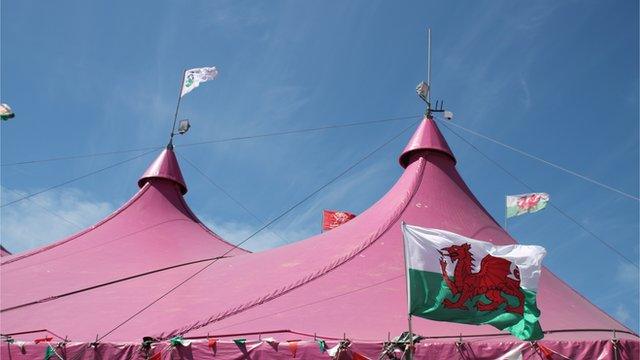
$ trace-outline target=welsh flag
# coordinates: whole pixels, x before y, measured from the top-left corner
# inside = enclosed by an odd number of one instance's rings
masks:
[[[550,198],[547,193],[531,193],[527,194],[513,195],[506,197],[506,218],[523,215],[523,214],[536,212],[545,208]]]
[[[544,336],[538,321],[540,312],[536,304],[536,295],[542,260],[546,253],[542,246],[516,245],[497,246],[487,242],[472,239],[447,231],[424,228],[402,224],[404,238],[409,294],[409,314],[433,320],[471,324],[489,324],[501,330],[507,330],[520,339],[525,340],[538,340]]]
[[[352,213],[344,211],[324,210],[323,211],[322,231],[327,231],[335,228],[347,222],[356,217],[356,215]]]

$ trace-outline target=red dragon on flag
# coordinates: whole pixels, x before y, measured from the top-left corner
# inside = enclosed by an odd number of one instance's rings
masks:
[[[493,311],[507,301],[501,293],[505,293],[518,299],[518,306],[506,306],[505,311],[522,315],[524,311],[524,295],[520,289],[520,275],[517,266],[511,272],[512,262],[506,259],[487,255],[481,259],[479,272],[472,273],[474,262],[470,244],[466,243],[461,245],[454,245],[441,249],[442,257],[440,263],[443,279],[454,296],[460,295],[455,302],[445,298],[443,305],[447,308],[454,308],[467,309],[465,303],[469,300],[484,294],[490,302],[484,303],[478,300],[474,306],[478,311]],[[453,281],[447,273],[445,255],[453,262],[457,261],[454,272]]]

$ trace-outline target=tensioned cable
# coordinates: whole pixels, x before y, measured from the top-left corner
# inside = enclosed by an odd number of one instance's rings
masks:
[[[78,229],[82,229],[82,226],[51,210],[38,202],[34,199],[29,198],[31,199],[26,199],[30,202],[41,208],[52,215],[57,217],[70,224],[74,226]],[[18,191],[12,189],[6,188],[5,189],[9,190],[15,194],[19,195],[17,196],[22,196],[22,194]]]
[[[285,216],[299,206],[339,179],[350,171],[398,138],[408,130],[416,125],[415,121],[409,126],[403,129],[398,133],[390,138],[350,166],[296,203],[261,227],[246,238],[221,255],[220,258],[225,256],[259,233]],[[171,288],[156,299],[136,312],[103,335],[97,339],[98,342],[158,302],[211,266],[216,263],[218,259],[214,259],[185,279]]]
[[[158,147],[146,152],[124,160],[120,161],[99,169],[71,179],[65,181],[36,192],[29,194],[15,200],[8,202],[4,204],[0,205],[0,209],[1,208],[14,204],[32,197],[43,193],[63,186],[85,178],[101,172],[115,167],[136,159],[162,148],[163,147]]]
[[[640,198],[618,189],[612,187],[603,183],[581,174],[534,155],[499,141],[490,137],[464,127],[458,124],[451,122],[447,122],[444,120],[438,118],[437,120],[444,124],[450,124],[464,131],[487,140],[508,149],[527,157],[535,160],[579,178],[592,183],[601,187],[640,202]]]
[[[637,268],[640,268],[636,263],[631,260],[614,247],[584,226],[573,217],[566,213],[552,202],[549,202],[549,205],[561,214],[570,220],[605,246],[632,265]],[[485,158],[491,162],[500,169],[519,183],[534,193],[534,189],[499,163],[488,156],[473,144],[449,127],[448,127],[446,123],[441,121],[442,124],[451,132],[470,146]]]
[[[309,128],[268,133],[207,140],[196,142],[173,145],[176,147],[184,147],[201,145],[206,144],[230,142],[237,141],[286,135],[320,131],[325,130],[351,127],[368,125],[373,124],[412,119],[416,118],[422,115],[412,115],[408,116],[395,117],[366,121],[331,125]],[[128,149],[78,155],[62,156],[44,159],[27,160],[0,164],[0,166],[6,166],[23,165],[37,163],[95,157],[124,153],[143,151],[153,149],[157,149],[157,147],[142,147],[140,148]]]
[[[182,154],[177,155],[182,158],[210,183],[212,185],[220,191],[230,199],[251,216],[257,221],[259,225],[263,225],[266,222],[260,218],[256,215],[221,186],[217,183],[209,176],[200,169],[192,162]],[[273,230],[271,229],[270,231],[286,243],[290,243],[287,240]]]

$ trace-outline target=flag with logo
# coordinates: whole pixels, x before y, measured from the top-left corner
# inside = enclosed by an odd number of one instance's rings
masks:
[[[216,78],[218,74],[218,71],[216,67],[204,67],[191,69],[185,71],[184,76],[181,93],[181,97],[182,97],[196,88],[202,83]]]
[[[506,217],[508,218],[523,215],[523,214],[536,212],[545,208],[550,198],[547,193],[528,193],[530,194],[511,195],[506,197]]]
[[[322,230],[325,231],[333,229],[347,222],[356,217],[356,215],[352,213],[344,211],[323,210]]]
[[[538,321],[540,313],[536,303],[536,296],[542,260],[546,253],[544,247],[528,245],[515,245],[497,246],[490,243],[465,237],[448,231],[424,228],[403,224],[403,230],[409,294],[409,314],[433,320],[471,324],[489,324],[501,330],[506,330],[522,340],[538,340],[544,336]]]
[[[5,121],[14,117],[15,117],[15,115],[10,106],[4,103],[0,103],[0,118],[4,121]]]

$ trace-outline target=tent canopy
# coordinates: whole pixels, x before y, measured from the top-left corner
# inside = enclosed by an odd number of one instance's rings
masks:
[[[278,332],[297,338],[317,336],[340,339],[345,335],[354,341],[380,341],[407,329],[407,304],[404,271],[401,223],[446,230],[499,245],[515,243],[475,198],[456,170],[456,159],[433,120],[425,118],[399,158],[405,172],[384,197],[355,219],[335,229],[296,243],[262,252],[249,254],[239,249],[216,261],[204,271],[108,335],[103,341],[136,341],[145,336],[168,337],[179,334],[187,337]],[[218,257],[230,249],[230,245],[205,228],[189,210],[182,196],[187,189],[172,150],[165,150],[140,180],[141,190],[124,206],[102,222],[78,235],[30,253],[3,258],[1,330],[4,334],[37,329],[48,329],[77,341],[92,341],[97,334],[104,334],[204,266],[199,260]],[[557,331],[547,336],[558,339],[610,338],[599,331],[630,331],[599,309],[545,268],[541,276],[538,297],[543,329]],[[413,324],[415,332],[424,336],[450,336],[452,342],[461,334],[465,336],[497,334],[494,327],[438,322],[416,318]]]

